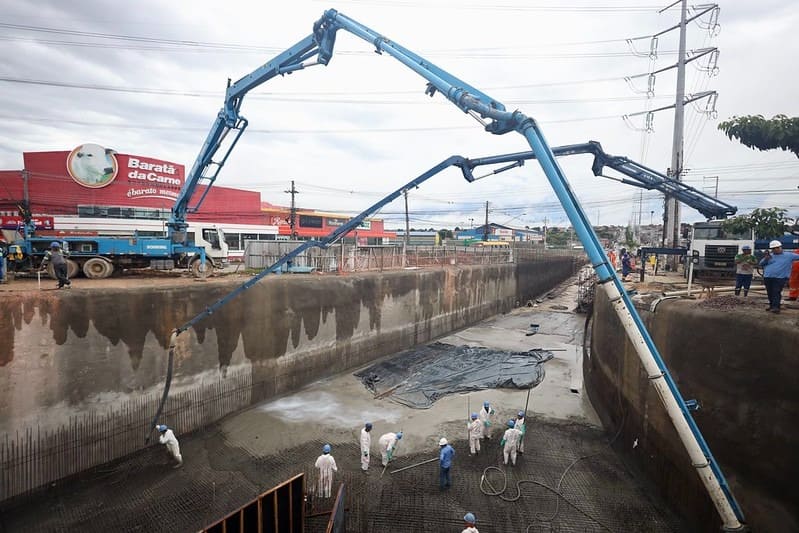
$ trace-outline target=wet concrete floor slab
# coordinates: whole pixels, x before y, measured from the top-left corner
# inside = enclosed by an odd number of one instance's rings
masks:
[[[459,531],[463,514],[468,510],[478,515],[480,531],[681,531],[681,525],[625,469],[608,444],[608,439],[582,390],[581,358],[584,317],[570,311],[575,307],[576,285],[569,281],[534,307],[519,308],[438,340],[442,342],[518,351],[541,348],[553,351],[555,358],[545,364],[546,378],[530,395],[526,452],[515,467],[504,467],[499,444],[503,422],[525,407],[527,391],[498,389],[444,397],[425,410],[410,409],[386,398],[376,399],[351,373],[330,377],[296,392],[233,415],[201,432],[180,436],[185,465],[180,471],[169,468],[163,450],[157,447],[94,470],[38,495],[34,500],[2,513],[7,531],[193,531],[210,524],[267,489],[299,472],[306,472],[310,489],[316,477],[312,466],[324,443],[331,443],[339,468],[335,481],[347,484],[348,531]],[[373,455],[381,433],[402,430],[404,436],[393,464],[381,478],[378,457],[368,475],[359,469],[358,433],[366,420],[373,422]],[[465,426],[469,411],[476,411],[486,399],[498,410],[493,436],[478,457],[469,457]],[[453,442],[456,452],[452,490],[438,491],[436,462],[394,474],[390,471],[436,456],[441,435]],[[309,513],[328,510],[333,501],[315,498],[311,489]],[[307,531],[324,531],[324,516],[312,519]],[[503,487],[507,486],[501,497],[485,495]],[[530,324],[539,324],[538,332],[530,336]]]

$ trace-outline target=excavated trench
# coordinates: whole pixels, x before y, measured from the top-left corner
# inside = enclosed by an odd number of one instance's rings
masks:
[[[300,472],[307,473],[309,495],[307,531],[323,531],[332,500],[314,498],[314,463],[323,443],[330,442],[339,468],[335,480],[347,484],[347,531],[458,531],[465,511],[477,514],[481,531],[689,531],[645,483],[631,475],[608,443],[613,437],[602,431],[595,413],[582,393],[580,356],[584,316],[572,314],[577,288],[570,280],[536,306],[519,308],[439,339],[451,345],[485,346],[505,351],[550,350],[554,358],[544,363],[545,377],[530,394],[526,452],[515,467],[503,467],[498,440],[502,422],[526,406],[526,390],[492,389],[441,397],[429,409],[413,409],[387,398],[375,398],[352,373],[337,375],[228,417],[201,430],[180,436],[185,466],[173,471],[161,447],[151,447],[58,483],[18,506],[3,509],[2,523],[7,531],[194,531],[216,521],[274,485]],[[400,429],[406,433],[391,469],[402,468],[436,456],[438,437],[447,436],[457,449],[451,490],[439,491],[436,463],[382,476],[374,454],[379,434]],[[494,437],[477,457],[469,457],[465,428],[466,417],[487,399],[498,409]],[[372,468],[367,475],[360,472],[357,433],[365,418],[375,423]],[[485,495],[480,488],[485,469],[493,466],[507,472],[507,487],[502,497]],[[497,470],[489,470],[486,477],[495,490],[505,485]],[[532,322],[541,325],[536,334],[528,335]],[[485,482],[482,489],[493,492]]]

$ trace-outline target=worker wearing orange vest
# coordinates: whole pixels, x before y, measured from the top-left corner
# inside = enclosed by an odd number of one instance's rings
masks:
[[[799,261],[795,261],[792,266],[791,272],[789,280],[789,289],[788,300],[795,300],[799,299]]]

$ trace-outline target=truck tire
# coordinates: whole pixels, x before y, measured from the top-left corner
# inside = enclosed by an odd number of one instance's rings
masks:
[[[67,275],[68,279],[72,279],[80,272],[80,268],[77,262],[71,259],[66,259],[67,271]],[[47,264],[47,270],[48,276],[52,279],[58,279],[55,275],[54,268],[52,264]]]
[[[203,278],[212,277],[214,270],[214,266],[210,259],[206,258],[205,265],[201,264],[200,258],[196,258],[191,262],[190,266],[190,270],[193,277],[198,278]]]
[[[83,272],[86,277],[90,279],[104,279],[109,277],[112,275],[114,268],[113,264],[108,260],[101,257],[93,257],[86,261],[83,266]]]

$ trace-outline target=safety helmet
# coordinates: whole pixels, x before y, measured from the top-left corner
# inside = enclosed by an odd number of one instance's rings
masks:
[[[524,411],[519,411],[517,416],[520,418],[523,418],[525,415]]]
[[[165,425],[157,425],[156,427],[159,432],[163,432],[167,431],[168,427]]]
[[[772,240],[769,244],[769,248],[772,249],[780,247],[782,247],[782,243],[778,240]]]
[[[508,427],[510,428],[514,428],[515,426],[515,420],[511,419],[509,420],[508,421]]]
[[[484,408],[488,409],[490,405],[489,401],[484,401],[483,406]]]
[[[332,448],[331,447],[329,444],[325,444],[322,449],[323,453],[324,454],[328,454],[330,453]]]
[[[366,422],[365,424],[365,428],[368,432],[369,431],[373,428],[373,424],[370,422]]]
[[[464,516],[463,518],[466,523],[470,525],[474,525],[476,522],[476,518],[474,514],[470,512],[467,512]]]
[[[55,241],[54,241],[50,243],[50,247],[53,248],[60,248],[61,246],[59,242]]]
[[[749,245],[743,245],[741,249],[744,250],[751,250],[751,246]]]
[[[476,413],[471,413],[471,419],[474,420],[478,418],[478,414]]]
[[[403,434],[401,431],[396,433],[396,438],[399,439],[397,440],[402,439]]]
[[[448,444],[447,438],[443,437],[439,440],[439,446],[444,446]]]

